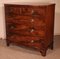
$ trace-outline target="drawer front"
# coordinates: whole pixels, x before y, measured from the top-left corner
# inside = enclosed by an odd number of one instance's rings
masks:
[[[11,22],[19,24],[22,23],[26,22],[30,24],[31,22],[32,17],[30,16],[18,16],[14,17],[6,17],[6,22],[10,22],[13,23]]]
[[[45,38],[45,32],[43,31],[39,31],[41,30],[37,31],[39,30],[32,32],[32,30],[28,31],[30,30],[27,30],[17,31],[11,30],[7,30],[7,35],[14,34],[16,34],[22,36],[34,36],[35,37],[36,36],[41,38]]]
[[[45,31],[46,29],[46,24],[44,19],[41,19],[37,17],[38,18],[32,17],[32,19],[30,19],[31,24],[30,22],[31,26],[32,24],[31,29],[37,30],[37,31],[41,30]]]
[[[45,18],[45,14],[46,10],[45,7],[41,7],[37,6],[39,7],[35,6],[32,8],[32,16],[39,17],[41,19]]]
[[[23,44],[23,42],[30,43],[28,42],[33,43],[35,41],[41,40],[37,37],[30,36],[32,37],[28,36],[22,36],[14,34],[14,35],[9,36],[8,39],[11,40],[18,42],[21,41]]]
[[[36,16],[34,15],[39,15],[43,18],[45,14],[46,10],[45,12],[45,7],[33,6],[25,5],[27,6],[23,5],[24,6],[20,5],[21,6],[15,5],[5,5],[6,15],[12,17],[19,15],[31,15]]]
[[[21,36],[13,35],[9,37],[7,37],[10,42],[18,43],[18,44],[27,46],[32,47],[38,49],[39,47],[39,50],[42,46],[43,43],[44,45],[44,41],[41,39],[37,37],[34,37],[30,36],[32,37],[28,36]]]
[[[7,17],[6,18],[6,22],[9,23],[14,23],[18,24],[22,25],[20,24],[25,25],[26,24],[37,27],[38,26],[45,26],[46,24],[45,25],[45,20],[43,19],[38,18],[40,17],[36,17],[26,16],[18,16],[14,17],[9,17],[11,18]]]
[[[31,15],[32,14],[31,10],[32,12],[32,7],[28,6],[24,6],[20,5],[21,6],[9,5],[5,5],[6,12],[7,16],[11,16],[9,17],[20,15]]]
[[[9,40],[22,43],[42,43],[44,38],[37,37],[31,36],[25,36],[15,35],[16,34],[12,35],[8,37],[7,36],[8,40]]]
[[[21,36],[37,36],[43,38],[45,37],[45,30],[41,30],[41,29],[33,29],[31,27],[28,26],[25,26],[24,25],[21,27],[19,25],[17,26],[14,25],[14,26],[9,25],[9,26],[7,25],[7,32],[8,34],[17,34],[17,35],[21,35]],[[15,26],[15,27],[14,26]]]

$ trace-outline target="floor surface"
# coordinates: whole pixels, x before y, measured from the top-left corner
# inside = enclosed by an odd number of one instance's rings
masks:
[[[14,45],[9,45],[11,46],[7,47],[6,44],[5,40],[0,40],[0,59],[60,59],[60,36],[55,36],[54,39],[54,49],[52,50],[49,49],[47,52],[47,55],[45,57],[41,56],[40,52],[35,51],[30,49],[27,49],[23,47],[19,47]]]

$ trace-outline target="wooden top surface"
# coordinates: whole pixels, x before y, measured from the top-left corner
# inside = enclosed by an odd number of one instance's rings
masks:
[[[35,3],[29,2],[22,2],[18,3],[17,2],[13,3],[4,3],[7,4],[18,5],[30,5],[39,6],[39,5],[43,6],[55,4],[56,3],[48,3],[36,2]]]

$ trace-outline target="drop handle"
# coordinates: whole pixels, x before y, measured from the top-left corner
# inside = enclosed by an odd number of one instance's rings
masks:
[[[31,33],[34,32],[34,29],[31,29],[30,33],[31,31]]]
[[[33,9],[31,13],[32,13],[33,15],[34,11]]]
[[[31,22],[34,22],[34,19],[31,19]]]
[[[34,43],[34,40],[31,40],[31,43]]]
[[[32,11],[32,15],[35,15],[36,12],[33,10]]]
[[[13,25],[11,25],[10,28],[13,29],[16,27]]]

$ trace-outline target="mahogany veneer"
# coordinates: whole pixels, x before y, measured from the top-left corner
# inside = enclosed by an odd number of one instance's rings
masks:
[[[55,4],[44,4],[40,5],[42,4],[38,5],[40,4],[36,5],[24,5],[10,4],[6,4],[4,5],[5,7],[5,13],[6,27],[6,36],[7,46],[11,45],[9,44],[11,43],[15,44],[21,46],[19,45],[30,47],[30,48],[34,48],[39,51],[40,51],[43,56],[47,55],[46,54],[47,49],[49,48],[53,49],[53,43],[54,29],[54,18],[55,8]]]

